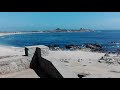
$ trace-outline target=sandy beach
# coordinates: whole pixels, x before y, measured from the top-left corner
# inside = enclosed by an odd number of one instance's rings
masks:
[[[0,33],[0,36],[10,35],[17,34],[22,34],[22,32],[13,33],[12,31],[11,33],[9,32],[5,33]]]
[[[51,51],[49,54],[49,56],[44,57],[54,62],[55,61],[61,62],[72,71],[77,74],[83,75],[87,75],[83,78],[119,78],[120,76],[120,65],[118,64],[114,64],[100,63],[98,62],[101,57],[104,56],[105,53],[88,52],[85,51]],[[112,54],[111,53],[112,58],[114,56],[117,56]]]
[[[54,62],[61,65],[61,66],[63,65],[67,68],[72,72],[76,74],[76,76],[79,75],[83,75],[83,78],[120,78],[120,66],[118,62],[114,61],[112,63],[100,62],[99,63],[100,58],[104,56],[105,54],[106,53],[90,52],[81,50],[69,51],[53,51],[49,50],[49,54],[42,57],[52,62]],[[32,56],[28,57],[25,57],[24,54],[24,48],[8,46],[2,46],[1,44],[0,49],[0,77],[3,78],[7,77],[8,78],[28,78],[26,77],[34,78],[38,78],[37,74],[32,70],[30,70],[29,66]],[[112,58],[114,57],[119,59],[120,57],[115,54],[109,54],[109,57]],[[0,34],[0,36],[9,35],[14,34],[12,33],[6,34],[2,33],[4,34]],[[18,66],[20,66],[20,65],[22,66],[18,69],[17,65]],[[28,75],[28,73],[31,73],[31,75]],[[59,67],[62,69],[65,69],[61,67]],[[22,61],[22,63],[20,62],[18,61]]]
[[[10,35],[19,34],[25,34],[38,33],[43,33],[41,32],[8,32],[4,33],[0,32],[0,36]]]

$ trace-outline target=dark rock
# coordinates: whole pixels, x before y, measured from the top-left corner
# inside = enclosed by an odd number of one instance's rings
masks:
[[[60,49],[59,45],[48,45],[49,49],[52,50],[59,50]]]
[[[50,48],[51,47],[59,47],[59,45],[46,45]]]
[[[109,56],[110,52],[106,53],[105,54],[104,56]]]
[[[113,43],[117,43],[115,42],[110,42]]]
[[[102,48],[102,46],[98,44],[89,44],[85,45],[86,48],[90,48],[92,52],[93,51],[104,51]]]
[[[101,63],[100,59],[98,62]]]
[[[120,71],[116,71],[113,70],[109,72],[120,73]]]
[[[119,42],[110,42],[113,44],[117,44]]]
[[[68,49],[69,49],[73,47],[74,45],[72,43],[71,45],[67,45],[65,46],[67,50]]]
[[[81,73],[77,75],[80,79],[81,78],[88,76],[90,74],[85,73]]]
[[[89,44],[85,46],[87,47],[85,48],[97,49],[102,48],[102,46],[98,44]]]
[[[82,75],[78,74],[77,76],[80,78],[85,77],[85,75]]]
[[[72,44],[68,45],[65,46],[66,49],[70,49],[75,50],[80,49],[80,46]]]
[[[104,58],[105,57],[101,57],[100,60],[103,60]]]

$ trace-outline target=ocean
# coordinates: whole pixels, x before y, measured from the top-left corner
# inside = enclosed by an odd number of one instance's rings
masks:
[[[85,44],[92,43],[94,44],[95,43],[102,45],[105,50],[109,51],[114,52],[119,49],[120,49],[120,30],[96,30],[96,32],[76,32],[60,33],[39,33],[19,34],[13,35],[1,36],[0,39],[0,44],[2,45],[6,45],[18,47],[22,47],[34,45],[60,45],[60,47],[64,47],[66,45],[73,44],[81,46]]]

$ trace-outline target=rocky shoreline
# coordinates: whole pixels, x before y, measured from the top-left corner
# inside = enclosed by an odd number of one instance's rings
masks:
[[[67,50],[72,51],[77,50],[81,50],[93,52],[101,52],[102,53],[109,52],[105,50],[102,45],[94,43],[95,44],[90,43],[92,44],[85,44],[81,45],[71,44],[62,46],[58,45],[45,45],[48,46],[50,50],[54,51],[61,50],[62,51]]]

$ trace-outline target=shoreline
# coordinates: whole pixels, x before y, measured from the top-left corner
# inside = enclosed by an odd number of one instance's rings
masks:
[[[0,36],[12,35],[19,34],[25,34],[38,33],[45,33],[43,32],[6,32],[4,33],[0,32]]]
[[[25,34],[38,33],[80,33],[78,32],[0,32],[0,36],[10,35],[21,34]],[[84,32],[79,32],[82,33]]]

